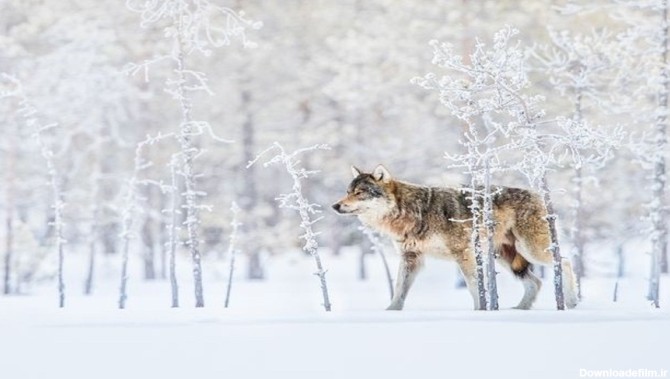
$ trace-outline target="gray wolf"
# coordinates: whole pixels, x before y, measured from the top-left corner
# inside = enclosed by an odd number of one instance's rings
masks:
[[[366,225],[390,237],[401,255],[394,296],[387,310],[401,310],[411,286],[424,262],[425,255],[456,261],[462,273],[477,310],[478,304],[475,257],[470,242],[472,226],[469,191],[455,188],[421,186],[394,179],[384,166],[379,165],[372,173],[365,173],[355,167],[351,167],[353,178],[344,197],[331,207],[340,214],[355,215]],[[497,264],[508,269],[524,284],[524,296],[515,308],[528,310],[534,302],[542,283],[529,268],[531,264],[551,266],[554,262],[548,248],[551,244],[545,208],[539,194],[524,189],[504,187],[495,187],[493,209],[495,225],[494,242],[498,257]],[[572,308],[577,305],[576,286],[571,263],[563,258],[562,263],[566,307]]]

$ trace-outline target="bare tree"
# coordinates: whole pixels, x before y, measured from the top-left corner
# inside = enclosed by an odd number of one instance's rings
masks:
[[[503,169],[514,169],[524,174],[529,182],[539,193],[544,203],[550,238],[548,249],[553,257],[554,265],[554,286],[557,309],[561,310],[565,308],[564,286],[570,296],[568,306],[573,308],[577,303],[576,295],[572,298],[574,284],[571,276],[563,278],[563,266],[571,266],[570,262],[561,257],[556,224],[556,215],[547,176],[548,169],[557,164],[556,150],[564,140],[551,133],[540,133],[539,127],[551,123],[557,124],[557,120],[544,120],[544,111],[537,108],[543,98],[536,95],[530,95],[525,92],[530,86],[525,51],[515,38],[519,31],[509,26],[494,34],[491,48],[479,39],[468,64],[463,63],[462,57],[456,54],[452,45],[433,41],[434,53],[434,63],[453,72],[459,73],[460,77],[450,76],[437,77],[434,73],[414,80],[426,88],[439,91],[442,104],[447,105],[455,116],[466,121],[478,116],[491,132],[479,139],[468,136],[468,142],[474,146],[461,161],[467,162],[468,167],[484,167],[484,173],[496,155],[485,154],[478,166],[481,154],[478,150],[479,146],[492,143],[488,138],[498,138],[505,141],[497,144],[497,148],[517,152],[520,156],[512,157],[509,163],[502,165]],[[473,246],[478,243],[478,237],[473,230]],[[475,177],[471,186],[475,188],[480,184]],[[473,209],[473,219],[478,216],[478,209]],[[489,146],[484,151],[495,151]],[[477,204],[476,199],[472,199],[472,204]]]
[[[177,173],[176,173],[178,162],[177,164],[178,155],[173,155],[169,164],[171,176],[171,184],[169,188],[170,198],[170,210],[168,211],[170,215],[170,221],[168,225],[169,267],[169,276],[171,288],[171,306],[174,308],[179,307],[179,296],[178,283],[176,273],[176,263],[177,233],[179,229],[177,224],[178,216],[180,213],[178,205],[178,192]]]
[[[122,223],[121,237],[123,242],[121,254],[122,258],[121,271],[121,280],[118,307],[123,310],[126,306],[127,294],[128,267],[130,244],[135,235],[136,213],[142,209],[140,202],[141,197],[139,184],[146,184],[140,176],[141,172],[145,170],[153,164],[144,158],[145,150],[147,147],[167,138],[174,138],[174,133],[163,134],[159,134],[155,136],[148,136],[136,145],[134,159],[134,167],[132,173],[127,182],[123,202],[124,205],[121,211]]]
[[[240,209],[238,205],[234,201],[231,206],[232,217],[231,226],[231,231],[229,240],[229,244],[227,253],[229,261],[228,279],[224,307],[228,309],[230,297],[234,271],[235,265],[235,260],[237,248],[236,244],[237,240],[237,234],[239,226],[242,225],[238,221],[238,216]]]
[[[324,270],[318,250],[318,242],[315,240],[318,234],[313,231],[312,225],[319,221],[322,217],[312,219],[312,216],[319,213],[320,205],[308,201],[304,195],[302,181],[317,172],[315,171],[309,171],[304,168],[299,167],[300,160],[297,158],[302,154],[316,150],[326,150],[330,148],[326,145],[315,145],[310,147],[298,149],[288,154],[279,143],[275,142],[272,146],[262,152],[252,161],[248,163],[247,167],[250,167],[263,157],[275,149],[277,154],[273,156],[264,163],[264,167],[274,164],[279,164],[283,165],[286,171],[290,176],[293,182],[292,192],[279,195],[278,200],[280,207],[290,209],[297,211],[300,217],[301,221],[300,227],[303,229],[304,233],[301,237],[305,242],[303,250],[311,255],[314,259],[317,270],[314,274],[319,278],[323,300],[323,305],[326,311],[330,311],[331,307],[326,280],[326,270]]]
[[[612,149],[618,147],[623,137],[621,128],[615,128],[608,133],[599,128],[592,127],[584,115],[587,100],[599,107],[613,111],[611,105],[610,84],[616,76],[615,59],[620,53],[611,34],[605,30],[601,31],[592,30],[589,34],[572,34],[567,31],[556,31],[549,29],[551,45],[541,45],[531,50],[531,54],[539,64],[537,69],[548,74],[549,83],[563,95],[568,97],[573,105],[572,115],[562,123],[563,134],[568,138],[567,146],[570,151],[568,163],[572,173],[572,185],[573,201],[571,205],[572,223],[569,229],[573,247],[572,253],[577,281],[578,295],[581,299],[581,278],[585,275],[584,250],[586,239],[584,235],[585,223],[583,195],[585,182],[589,180],[594,181],[596,177],[586,174],[585,170],[602,168],[612,156]]]
[[[384,250],[384,246],[376,232],[369,228],[364,225],[360,225],[358,229],[362,231],[364,235],[366,235],[372,246],[372,250],[379,255],[383,265],[385,274],[389,288],[390,298],[393,299],[394,295],[394,287],[393,278],[391,274]]]
[[[6,74],[2,74],[2,79],[11,82],[15,87],[11,95],[15,96],[19,101],[19,106],[18,113],[22,116],[27,127],[33,131],[33,135],[40,148],[41,154],[45,162],[47,171],[52,198],[52,208],[54,213],[53,222],[55,242],[55,248],[58,259],[57,278],[58,276],[58,303],[60,308],[65,307],[64,257],[64,245],[66,241],[63,234],[63,209],[65,205],[62,187],[62,174],[56,166],[53,149],[45,139],[44,135],[56,128],[57,124],[43,124],[38,117],[38,111],[28,98],[23,89],[21,82],[16,78]]]
[[[206,56],[211,54],[211,49],[231,44],[231,39],[238,38],[246,45],[251,44],[246,39],[245,30],[249,28],[259,28],[261,24],[248,21],[240,14],[229,8],[206,2],[191,0],[171,0],[148,2],[127,0],[126,4],[130,10],[141,14],[141,26],[145,27],[163,21],[171,23],[165,30],[166,36],[171,39],[173,48],[170,53],[140,64],[130,64],[127,68],[128,72],[135,73],[143,70],[147,76],[149,65],[166,60],[170,62],[175,73],[175,78],[168,78],[166,91],[178,102],[181,113],[181,121],[178,131],[175,135],[181,147],[182,166],[180,171],[183,177],[185,189],[183,194],[186,213],[185,223],[188,235],[187,245],[192,259],[195,296],[195,307],[204,307],[201,255],[198,238],[200,222],[199,211],[204,208],[197,200],[206,194],[196,189],[196,173],[194,169],[194,160],[201,152],[193,141],[193,137],[207,131],[214,137],[210,125],[204,121],[197,121],[193,118],[191,91],[202,91],[213,94],[208,85],[206,74],[187,68],[185,58],[193,52],[198,52]]]
[[[618,7],[612,12],[616,18],[629,24],[629,28],[617,36],[623,51],[622,57],[631,57],[636,59],[622,60],[619,64],[622,68],[622,88],[637,95],[627,100],[635,104],[636,116],[634,122],[648,124],[648,130],[638,135],[639,139],[631,144],[631,150],[643,167],[648,171],[650,199],[647,205],[652,249],[651,253],[648,298],[655,307],[659,307],[660,273],[668,271],[668,229],[668,221],[666,201],[666,162],[668,139],[667,133],[670,87],[669,48],[670,50],[668,15],[670,5],[668,0],[636,1],[617,1]],[[650,97],[656,101],[650,102]]]

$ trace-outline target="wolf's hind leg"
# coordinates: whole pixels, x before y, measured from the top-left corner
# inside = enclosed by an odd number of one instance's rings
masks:
[[[513,308],[520,309],[527,310],[531,308],[536,299],[542,284],[541,280],[536,276],[529,270],[527,270],[520,279],[521,279],[524,286],[524,294],[521,300],[518,305]]]
[[[579,300],[577,293],[577,285],[572,266],[571,262],[567,259],[563,258],[561,262],[562,264],[562,278],[564,298],[566,307],[569,309],[575,308],[578,304]]]
[[[404,303],[410,288],[414,281],[423,264],[423,256],[420,254],[412,252],[403,252],[401,261],[399,267],[394,294],[391,304],[385,309],[390,310],[402,310],[404,306]]]
[[[554,263],[552,254],[548,248],[550,242],[548,233],[540,233],[534,234],[528,233],[525,238],[519,238],[520,245],[519,252],[524,258],[532,263],[552,267]],[[567,258],[561,258],[561,264],[563,275],[562,280],[565,303],[566,307],[570,309],[576,307],[579,301],[577,294],[577,286],[571,263]]]
[[[524,288],[524,294],[518,305],[513,308],[517,309],[522,309],[526,310],[530,309],[535,301],[542,284],[541,280],[534,275],[530,269],[530,263],[517,251],[513,235],[507,243],[501,245],[499,249],[500,255],[499,263],[504,267],[508,269],[518,278],[522,281]]]

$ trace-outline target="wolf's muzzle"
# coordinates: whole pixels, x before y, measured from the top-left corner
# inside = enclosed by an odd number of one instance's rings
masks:
[[[341,205],[339,202],[334,204],[333,203],[332,207],[336,212],[341,213],[342,213],[341,209]]]

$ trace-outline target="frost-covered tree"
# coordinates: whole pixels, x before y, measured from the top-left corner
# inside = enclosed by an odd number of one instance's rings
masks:
[[[617,36],[628,59],[623,61],[620,85],[635,94],[628,99],[633,118],[629,126],[644,129],[641,133],[631,132],[634,136],[630,145],[632,153],[645,170],[649,182],[647,187],[650,200],[645,204],[647,216],[650,226],[651,253],[648,297],[655,307],[659,307],[660,273],[668,273],[668,234],[667,189],[667,136],[670,88],[669,35],[669,4],[667,0],[651,0],[647,1],[621,1],[617,3],[623,6],[613,13],[613,17],[625,21],[629,28]]]
[[[159,134],[155,136],[148,136],[136,145],[134,159],[134,167],[131,175],[128,179],[123,200],[124,206],[120,212],[122,220],[121,223],[122,227],[121,236],[123,242],[121,254],[122,259],[121,270],[121,282],[119,292],[119,300],[118,305],[120,309],[126,308],[129,257],[130,251],[130,244],[136,234],[135,229],[137,218],[137,212],[142,209],[140,187],[142,184],[147,185],[140,176],[142,172],[153,164],[145,158],[146,148],[164,139],[174,137],[173,133],[167,134]]]
[[[46,166],[52,198],[53,220],[55,247],[58,263],[57,273],[58,283],[58,303],[60,308],[65,307],[65,295],[64,262],[65,258],[64,245],[66,242],[63,232],[63,211],[65,204],[62,188],[63,175],[60,170],[56,165],[54,154],[54,149],[45,136],[56,128],[57,124],[45,124],[41,121],[37,110],[24,91],[21,82],[14,77],[3,73],[0,78],[4,81],[9,82],[15,87],[0,96],[5,97],[14,97],[18,99],[19,106],[17,112],[22,118],[27,128],[33,132],[33,136],[39,147]]]
[[[572,276],[563,277],[563,268],[571,263],[561,257],[556,224],[556,215],[548,182],[548,170],[557,163],[555,150],[559,142],[553,134],[538,130],[549,121],[544,119],[544,111],[538,108],[543,97],[527,93],[530,86],[525,51],[515,37],[519,31],[508,26],[495,34],[491,46],[487,47],[482,41],[477,41],[475,50],[466,64],[451,44],[433,41],[434,53],[434,63],[450,72],[460,73],[458,77],[452,75],[438,76],[432,73],[415,81],[426,88],[438,91],[441,99],[458,118],[465,119],[477,116],[482,117],[482,122],[490,128],[492,135],[482,139],[475,147],[496,135],[505,142],[496,144],[508,150],[518,152],[517,156],[510,159],[503,167],[516,170],[524,175],[532,187],[540,193],[546,210],[550,239],[548,248],[554,259],[554,285],[557,308],[561,310],[565,308],[564,286],[568,289],[566,293],[572,294],[574,285]],[[569,297],[566,301],[569,307],[575,306],[578,299]],[[469,159],[477,160],[480,155],[471,153]],[[473,244],[477,241],[473,231]],[[484,167],[490,164],[484,161]]]
[[[228,279],[225,298],[224,307],[228,309],[231,292],[234,271],[235,267],[235,263],[236,253],[238,247],[236,246],[237,240],[237,232],[240,225],[238,221],[238,216],[240,209],[238,205],[234,201],[231,206],[232,219],[231,222],[231,233],[230,233],[228,250],[227,250],[229,262]]]
[[[170,52],[139,64],[129,64],[127,70],[131,73],[144,72],[147,77],[150,64],[168,60],[175,73],[166,80],[166,91],[178,102],[181,113],[181,120],[176,137],[180,144],[183,163],[180,171],[183,176],[185,190],[183,194],[186,213],[185,223],[188,234],[187,244],[192,258],[196,307],[204,307],[201,255],[199,244],[199,228],[201,223],[199,212],[203,207],[197,199],[205,194],[196,189],[196,173],[194,167],[194,159],[202,152],[193,141],[194,136],[207,132],[213,137],[211,126],[205,121],[197,121],[193,116],[192,91],[203,91],[213,95],[207,83],[207,74],[187,68],[186,58],[196,52],[207,56],[211,54],[211,49],[229,45],[233,39],[241,39],[245,45],[250,45],[245,33],[248,28],[260,28],[260,24],[245,19],[243,15],[229,8],[205,1],[191,0],[171,0],[147,2],[127,0],[126,4],[130,10],[141,14],[141,27],[159,24],[168,23],[164,30],[166,37],[170,39],[172,48]]]
[[[178,179],[177,177],[178,155],[174,154],[171,159],[169,164],[170,172],[170,186],[165,188],[169,188],[170,200],[170,209],[164,211],[170,214],[170,220],[167,226],[168,230],[168,239],[167,243],[169,251],[169,278],[171,289],[171,306],[174,308],[179,307],[179,297],[178,282],[176,274],[177,233],[180,230],[177,224],[180,212],[178,208]]]
[[[4,14],[9,17],[0,46],[3,51],[0,65],[21,80],[26,92],[42,117],[60,125],[43,136],[52,147],[54,163],[61,173],[61,191],[67,194],[68,207],[63,209],[62,217],[67,220],[63,233],[68,236],[73,250],[79,251],[78,244],[85,239],[89,250],[89,261],[83,291],[90,293],[92,289],[96,249],[105,244],[99,240],[114,239],[115,233],[104,233],[105,221],[115,218],[108,208],[118,184],[112,177],[125,168],[122,164],[116,165],[109,163],[124,155],[115,149],[123,150],[119,138],[122,121],[132,110],[126,107],[126,101],[134,92],[125,79],[118,75],[118,63],[114,61],[124,52],[115,33],[115,12],[107,13],[110,3],[84,9],[75,1],[65,0],[58,3],[40,2],[28,4],[14,1],[8,2],[9,13],[2,9],[4,26]],[[16,204],[23,222],[30,226],[42,245],[52,239],[54,232],[52,212],[47,210],[36,191],[41,186],[32,186]],[[52,221],[44,224],[38,220],[46,215]],[[42,212],[35,212],[41,206]],[[43,271],[49,270],[45,264]],[[105,172],[104,167],[111,168]]]
[[[252,161],[248,163],[247,167],[251,166],[263,157],[275,151],[275,155],[265,161],[264,167],[274,164],[281,164],[292,179],[292,192],[279,195],[277,199],[280,207],[295,210],[299,214],[301,222],[300,226],[304,232],[301,237],[305,242],[302,249],[313,257],[317,270],[314,274],[319,278],[323,301],[323,305],[326,311],[330,311],[331,307],[326,280],[326,271],[323,267],[319,253],[319,246],[316,238],[319,233],[315,233],[312,226],[323,217],[313,219],[314,215],[320,213],[320,205],[310,202],[304,195],[303,181],[317,172],[308,170],[299,166],[300,162],[299,157],[303,154],[317,150],[326,150],[330,148],[326,145],[315,145],[310,147],[298,149],[288,154],[279,143],[275,142],[272,146],[262,152]]]
[[[570,237],[573,248],[572,254],[578,287],[578,294],[581,299],[581,278],[585,275],[584,254],[585,237],[584,194],[585,182],[596,180],[595,176],[584,171],[602,168],[608,159],[612,159],[612,149],[619,145],[623,137],[621,129],[617,128],[607,131],[602,128],[594,128],[585,115],[593,106],[610,110],[614,100],[610,93],[612,89],[610,85],[617,75],[616,58],[620,53],[612,34],[606,30],[599,31],[593,30],[587,34],[572,34],[567,31],[557,31],[549,29],[551,44],[537,46],[530,52],[537,64],[537,70],[548,77],[548,82],[573,104],[572,115],[560,123],[566,149],[565,160],[571,171],[572,195]]]
[[[365,234],[372,246],[372,251],[378,254],[382,262],[389,289],[390,298],[393,299],[394,295],[394,285],[393,280],[386,257],[384,250],[384,245],[381,240],[379,235],[375,231],[364,225],[359,226],[359,230]]]

